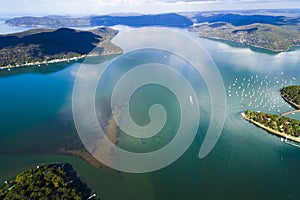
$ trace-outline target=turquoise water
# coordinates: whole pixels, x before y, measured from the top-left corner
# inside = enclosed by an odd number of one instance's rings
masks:
[[[46,120],[54,116],[63,105],[66,99],[67,93],[72,87],[72,82],[71,77],[67,77],[64,70],[57,74],[37,74],[31,73],[1,78],[1,103],[0,107],[1,113],[0,120],[5,126],[0,126],[0,131],[1,135],[6,134],[10,134],[24,128]]]
[[[285,103],[280,101],[278,91],[282,84],[300,84],[300,71],[298,60],[300,54],[299,50],[274,55],[260,52],[254,52],[248,49],[232,47],[219,42],[199,39],[200,43],[205,47],[217,65],[223,77],[227,95],[227,113],[225,125],[221,136],[213,151],[204,159],[198,159],[198,153],[209,123],[210,113],[210,103],[208,94],[202,80],[191,74],[192,70],[181,71],[193,82],[197,92],[201,109],[201,117],[198,133],[192,145],[181,158],[169,166],[158,171],[144,174],[128,174],[106,169],[96,169],[81,159],[69,156],[56,155],[54,150],[64,146],[73,147],[79,144],[75,142],[76,132],[72,118],[71,107],[71,98],[74,79],[80,63],[61,64],[23,69],[14,69],[10,72],[0,71],[0,164],[0,182],[11,178],[18,172],[42,163],[61,162],[70,162],[78,172],[83,180],[99,194],[102,199],[244,199],[299,199],[300,193],[298,188],[300,159],[300,149],[282,143],[278,137],[269,134],[244,121],[240,116],[240,112],[246,109],[252,109],[275,113],[290,110],[289,106]],[[177,115],[174,111],[178,105],[175,100],[171,100],[174,96],[163,88],[155,86],[149,86],[137,92],[133,100],[133,113],[137,114],[136,121],[141,124],[147,123],[147,115],[142,114],[150,104],[157,102],[168,104],[170,110],[175,113],[173,117],[176,122]],[[146,144],[150,148],[154,143],[134,141],[122,136],[120,145],[131,150],[141,151],[140,146]],[[108,93],[112,83],[98,88],[98,98]],[[107,76],[110,81],[117,77],[123,70],[113,69]],[[155,140],[155,147],[162,145],[173,137],[168,137],[163,140]],[[124,61],[124,68],[129,67],[132,62]],[[156,53],[144,55],[149,58]]]

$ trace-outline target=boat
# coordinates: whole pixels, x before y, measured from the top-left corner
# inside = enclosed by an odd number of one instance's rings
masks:
[[[97,196],[98,195],[94,194],[89,197],[88,198],[87,200],[91,199]]]
[[[191,95],[190,94],[189,99],[190,103],[193,105],[193,100]]]

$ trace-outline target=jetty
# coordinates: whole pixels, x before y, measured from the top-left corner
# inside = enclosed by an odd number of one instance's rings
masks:
[[[281,116],[285,116],[290,114],[294,114],[298,112],[300,112],[300,108],[299,110],[294,110],[286,112],[281,114]]]
[[[285,138],[281,138],[281,141],[286,143],[287,144],[288,144],[292,146],[300,148],[300,145],[293,143],[289,141],[288,140],[287,138],[283,139]]]

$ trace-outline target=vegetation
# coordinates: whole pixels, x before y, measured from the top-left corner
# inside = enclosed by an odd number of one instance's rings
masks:
[[[290,135],[295,137],[299,137],[300,135],[300,121],[286,117],[280,116],[273,114],[266,114],[262,112],[256,112],[248,110],[244,112],[246,116],[249,119],[259,123],[267,127],[284,134]]]
[[[0,199],[6,200],[11,199],[21,200],[32,199],[39,199],[43,200],[50,199],[79,200],[84,199],[96,199],[95,195],[92,194],[90,189],[80,180],[70,164],[51,164],[53,165],[38,166],[34,169],[18,174],[15,179],[4,183],[4,184],[0,189]]]
[[[280,92],[281,92],[281,95],[288,101],[299,106],[296,107],[300,108],[300,86],[289,86],[287,87],[283,87]]]
[[[281,11],[269,10],[268,15],[261,15],[261,12],[250,12],[246,11],[243,13],[238,12],[222,13],[217,12],[199,13],[192,17],[192,20],[199,24],[190,28],[190,31],[196,32],[201,37],[216,39],[227,42],[230,41],[235,43],[228,43],[231,45],[246,46],[250,46],[250,48],[255,47],[261,48],[277,52],[285,51],[294,46],[300,46],[300,19],[298,15],[291,15],[292,11],[291,10],[282,12]]]
[[[201,37],[224,40],[227,41],[232,41],[242,46],[248,46],[257,47],[277,52],[287,51],[289,49],[294,46],[300,46],[300,25],[276,25],[255,23],[249,25],[235,26],[229,23],[223,23],[217,22],[215,23],[198,25],[190,28],[190,30],[197,33]]]
[[[116,15],[109,15],[82,17],[77,18],[58,16],[34,17],[20,17],[11,19],[6,21],[7,24],[15,26],[34,26],[57,27],[95,26],[106,26],[123,25],[135,27],[156,26],[187,28],[191,31],[195,32],[201,37],[231,41],[239,45],[262,48],[277,52],[285,51],[294,46],[300,46],[300,17],[297,15],[292,15],[292,11],[289,10],[281,14],[276,11],[269,10],[268,14],[262,15],[261,12],[253,12],[245,11],[244,13],[236,12],[216,12],[182,13],[178,14],[174,13],[159,14],[153,15],[134,15],[130,14]]]
[[[112,44],[110,40],[119,32],[115,30],[107,28],[101,28],[89,31],[81,31],[65,28],[59,29],[35,29],[18,33],[4,35],[0,35],[0,67],[5,67],[10,66],[10,67],[27,65],[30,63],[44,62],[56,60],[67,59],[83,56],[91,53],[96,56],[107,54],[113,54],[120,53],[121,49]]]
[[[206,13],[201,13],[192,17],[192,20],[198,23],[209,22],[209,23],[220,22],[226,22],[231,24],[235,26],[242,26],[257,23],[275,25],[281,26],[284,25],[293,25],[299,23],[299,17],[286,17],[282,15],[286,15],[283,12],[281,16],[275,15],[263,15],[255,13],[256,12],[249,14],[250,13],[244,14],[240,14],[239,12],[235,13],[232,12],[228,13],[221,13],[216,12],[208,14]],[[272,13],[271,9],[268,13]]]

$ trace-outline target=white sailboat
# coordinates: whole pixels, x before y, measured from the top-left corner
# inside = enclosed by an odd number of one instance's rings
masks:
[[[193,99],[191,95],[189,96],[189,100],[191,104],[192,106],[193,104]]]

